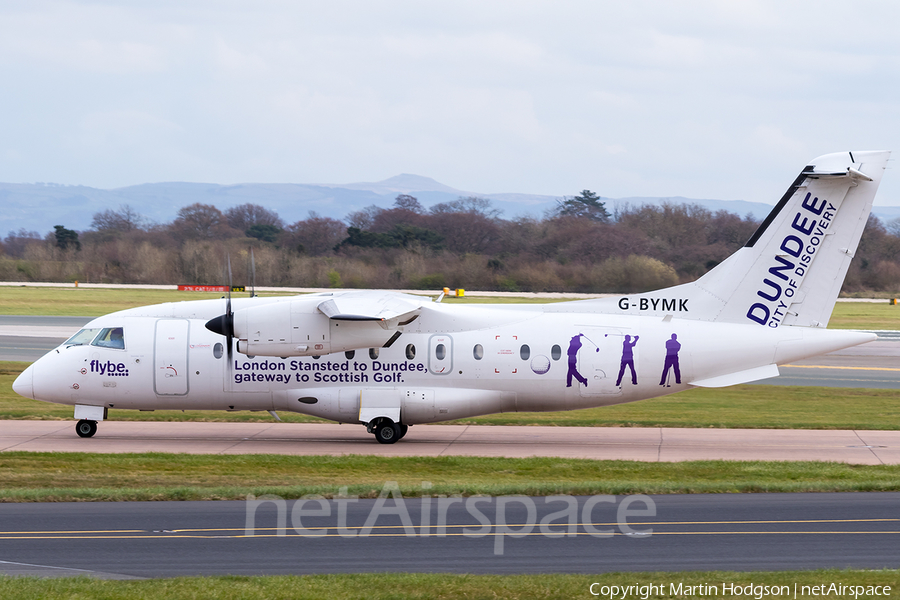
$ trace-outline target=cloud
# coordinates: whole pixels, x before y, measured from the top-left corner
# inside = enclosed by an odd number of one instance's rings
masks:
[[[773,152],[781,156],[796,154],[806,149],[805,145],[799,140],[790,137],[777,127],[770,125],[759,125],[754,128],[750,137],[750,141],[762,151],[769,152]]]
[[[13,157],[0,163],[0,181],[52,181],[110,186],[176,179],[213,182],[379,180],[405,171],[429,176],[460,189],[489,192],[516,191],[557,195],[589,187],[606,196],[677,195],[700,197],[768,197],[772,187],[815,155],[853,147],[891,147],[900,132],[900,50],[894,29],[900,6],[881,0],[848,12],[845,3],[823,0],[815,8],[766,0],[601,3],[473,0],[299,3],[283,0],[128,3],[60,1],[12,2],[0,5],[0,73],[5,85],[0,101],[0,155]],[[741,187],[735,190],[734,165],[741,165]],[[882,194],[900,191],[886,178]]]

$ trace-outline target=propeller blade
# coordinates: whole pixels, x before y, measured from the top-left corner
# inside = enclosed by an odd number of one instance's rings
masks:
[[[229,380],[231,373],[231,363],[233,356],[233,337],[234,333],[233,320],[233,313],[231,301],[231,291],[233,284],[233,276],[230,255],[227,255],[227,270],[228,282],[226,300],[226,308],[224,328],[227,341],[227,355],[229,362]]]
[[[231,291],[233,284],[232,270],[230,258],[230,255],[229,255],[226,262],[227,268],[227,278],[228,280],[226,294],[226,315],[232,315],[231,302]]]

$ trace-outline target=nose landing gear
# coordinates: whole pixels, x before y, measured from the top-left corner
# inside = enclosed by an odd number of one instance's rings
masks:
[[[98,422],[102,421],[108,418],[108,408],[104,406],[86,405],[75,404],[74,418],[78,420],[75,428],[78,436],[84,438],[92,437],[97,431]]]

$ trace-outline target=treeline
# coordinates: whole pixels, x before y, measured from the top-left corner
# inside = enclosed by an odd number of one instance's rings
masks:
[[[9,281],[92,282],[152,284],[223,284],[225,256],[231,256],[235,285],[249,283],[249,249],[254,249],[257,286],[439,289],[443,287],[509,291],[638,292],[697,279],[744,244],[759,224],[754,219],[723,211],[712,212],[697,205],[668,204],[625,208],[611,213],[597,195],[585,189],[581,194],[561,199],[543,218],[504,219],[488,200],[473,196],[424,208],[415,197],[400,194],[391,208],[369,207],[338,220],[311,213],[308,218],[288,225],[275,212],[251,203],[221,211],[212,205],[198,203],[182,208],[171,223],[150,223],[129,206],[94,214],[90,230],[77,232],[60,225],[46,235],[26,231],[12,232],[0,243],[0,279]],[[893,221],[886,226],[871,216],[844,286],[845,292],[900,290],[900,223]]]

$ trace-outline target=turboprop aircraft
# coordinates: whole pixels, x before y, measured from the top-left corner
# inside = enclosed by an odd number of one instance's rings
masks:
[[[864,227],[890,153],[881,151],[829,153],[808,163],[744,247],[694,282],[645,293],[541,305],[452,305],[391,291],[337,291],[287,297],[189,301],[122,310],[93,320],[74,336],[27,368],[14,382],[14,391],[25,397],[74,406],[77,435],[91,438],[110,409],[159,409],[293,411],[345,423],[360,423],[382,443],[394,443],[407,433],[408,426],[499,412],[568,410],[630,402],[698,387],[720,387],[778,376],[781,364],[871,341],[873,334],[825,329]]]

